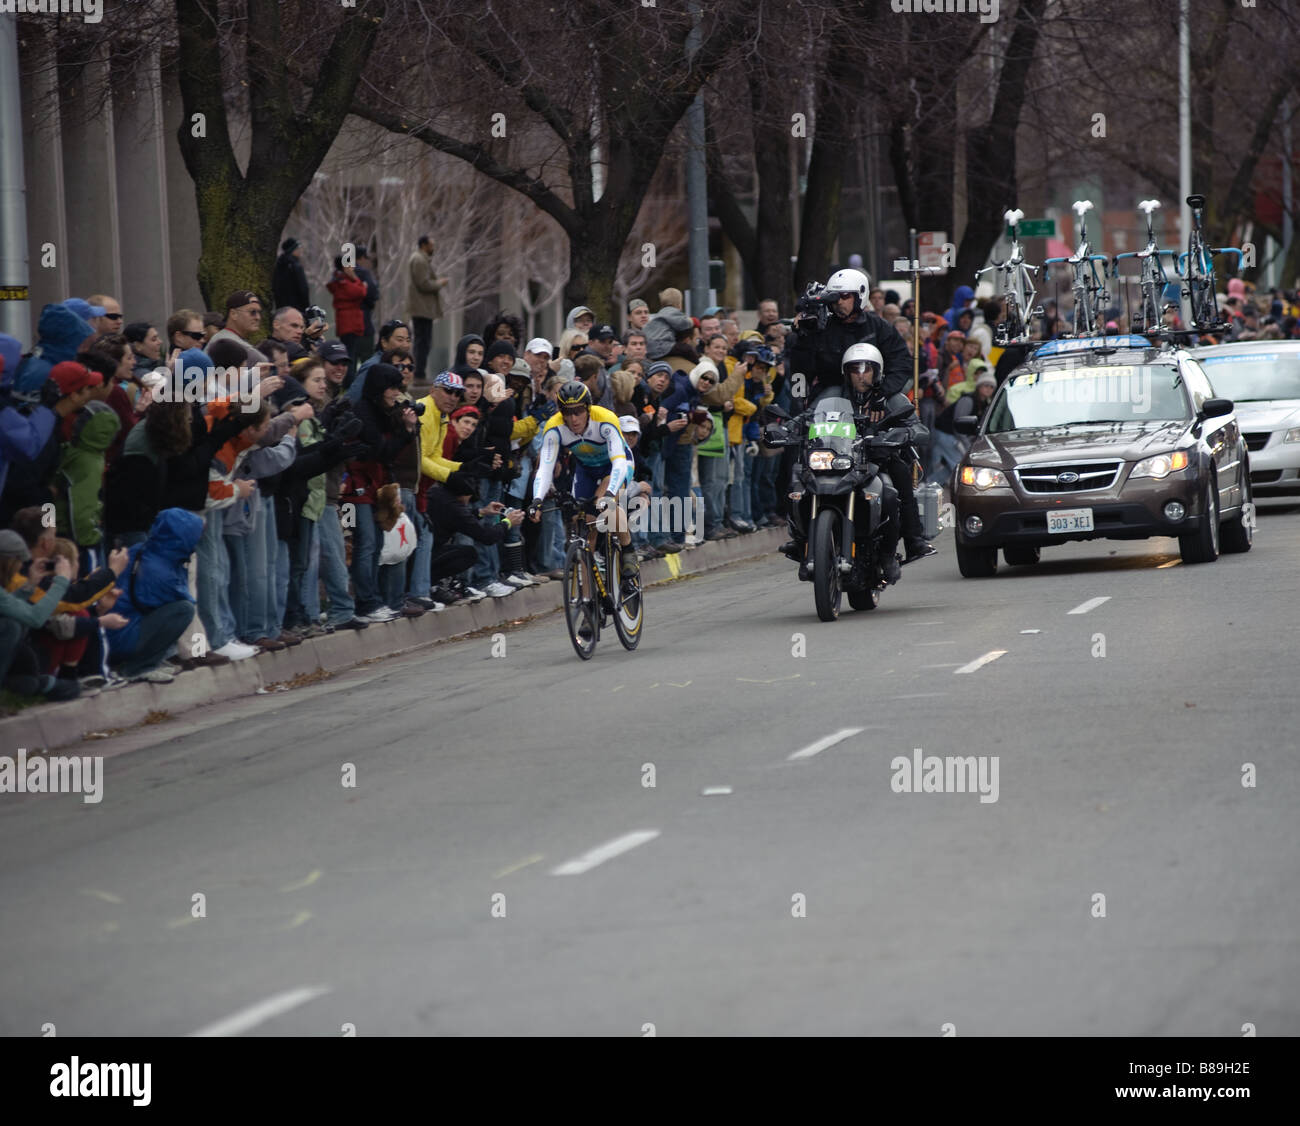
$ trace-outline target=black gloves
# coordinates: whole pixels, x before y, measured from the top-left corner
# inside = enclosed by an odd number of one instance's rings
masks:
[[[345,442],[355,438],[360,434],[363,425],[361,419],[352,415],[331,429],[329,433],[330,438]]]

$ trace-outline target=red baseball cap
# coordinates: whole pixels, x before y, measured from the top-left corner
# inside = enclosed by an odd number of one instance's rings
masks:
[[[55,365],[51,371],[49,376],[58,386],[63,395],[71,395],[84,388],[102,385],[103,379],[101,374],[73,361],[64,361]]]

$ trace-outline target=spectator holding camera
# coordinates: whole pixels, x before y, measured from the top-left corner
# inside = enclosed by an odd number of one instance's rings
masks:
[[[31,561],[31,554],[22,537],[12,529],[0,530],[0,685],[22,696],[39,696],[51,701],[76,698],[81,690],[77,680],[63,681],[42,671],[41,657],[29,639],[30,632],[44,626],[54,614],[74,575],[73,566],[66,558],[58,557],[53,561],[51,580],[42,598],[34,602],[20,594],[10,593],[10,588],[25,583],[22,566]]]

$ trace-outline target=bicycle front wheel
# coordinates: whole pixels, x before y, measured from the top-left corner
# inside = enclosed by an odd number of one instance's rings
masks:
[[[631,651],[636,648],[640,640],[643,622],[643,594],[639,572],[635,578],[621,578],[621,551],[636,551],[632,545],[622,550],[615,542],[609,554],[608,587],[612,594],[614,606],[613,620],[619,640],[626,650]]]
[[[581,659],[588,660],[593,655],[599,635],[599,615],[596,605],[595,587],[590,556],[579,543],[570,543],[567,548],[564,569],[563,586],[564,608],[567,628],[575,651]]]

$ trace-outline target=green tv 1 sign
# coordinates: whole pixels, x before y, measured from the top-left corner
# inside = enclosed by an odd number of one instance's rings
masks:
[[[1029,219],[1021,220],[1018,227],[1020,237],[1025,238],[1037,237],[1048,238],[1056,238],[1056,220],[1049,218],[1043,219]]]

